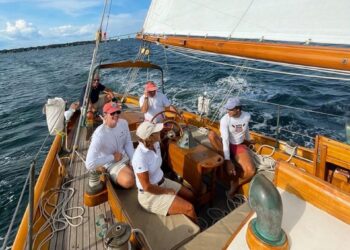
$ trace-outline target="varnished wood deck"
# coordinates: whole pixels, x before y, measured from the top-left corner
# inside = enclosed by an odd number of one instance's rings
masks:
[[[101,231],[101,227],[99,217],[103,215],[108,226],[112,225],[115,222],[109,205],[107,202],[95,207],[85,207],[83,200],[85,189],[88,180],[87,175],[85,178],[81,178],[71,183],[71,187],[75,189],[75,192],[73,197],[68,204],[68,207],[74,207],[81,206],[85,210],[83,215],[84,219],[82,225],[75,227],[69,226],[63,231],[56,233],[51,240],[49,249],[53,250],[54,249],[104,249],[103,244],[103,240],[100,233]],[[76,157],[71,172],[73,178],[75,178],[83,175],[87,172],[83,162],[79,157]],[[89,142],[85,140],[86,128],[82,128],[80,139],[79,152],[85,158]],[[78,214],[76,209],[72,213],[68,212],[66,213],[75,217]],[[77,219],[73,222],[77,223]]]

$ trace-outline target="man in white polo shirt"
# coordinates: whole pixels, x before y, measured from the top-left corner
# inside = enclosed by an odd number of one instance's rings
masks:
[[[139,103],[141,108],[141,112],[143,112],[146,121],[151,121],[154,116],[155,115],[160,112],[166,110],[164,109],[170,107],[171,104],[168,98],[162,93],[156,90],[158,89],[156,85],[153,81],[148,81],[145,86],[144,95],[140,96]],[[156,117],[154,121],[155,122],[162,122],[165,116],[161,115],[157,117]]]
[[[214,149],[215,149],[224,156],[226,173],[232,177],[231,186],[228,195],[233,196],[237,188],[251,179],[255,173],[255,167],[248,150],[250,150],[246,147],[253,143],[250,139],[249,130],[250,113],[242,111],[240,100],[235,97],[233,98],[229,98],[224,107],[228,112],[220,119],[220,128],[221,138],[214,132],[210,130],[208,137]],[[233,165],[232,159],[235,163]]]
[[[114,102],[106,103],[103,108],[104,118],[104,123],[97,127],[92,136],[90,147],[89,147],[86,159],[86,168],[90,171],[98,169],[103,172],[107,171],[110,175],[112,181],[125,188],[132,188],[135,184],[134,175],[129,163],[133,156],[134,152],[133,143],[132,143],[127,121],[123,119],[119,118],[121,111],[120,105]]]

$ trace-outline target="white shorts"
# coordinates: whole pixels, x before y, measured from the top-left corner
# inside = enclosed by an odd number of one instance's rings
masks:
[[[138,195],[138,200],[141,206],[148,211],[153,213],[162,215],[166,216],[170,207],[174,200],[176,196],[176,195],[181,188],[181,184],[178,183],[169,179],[165,178],[165,180],[160,186],[160,187],[167,188],[171,188],[175,190],[175,194],[158,194],[158,195],[143,191],[139,190]]]
[[[120,161],[116,162],[113,162],[105,165],[106,168],[108,173],[110,174],[110,179],[116,184],[117,177],[120,171],[129,164],[129,157],[125,154]]]

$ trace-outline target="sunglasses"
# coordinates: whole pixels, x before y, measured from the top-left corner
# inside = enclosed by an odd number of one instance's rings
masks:
[[[95,79],[92,81],[97,82],[99,81],[99,79]]]
[[[122,113],[120,112],[122,111],[118,110],[112,113],[109,114],[112,116],[120,115]]]

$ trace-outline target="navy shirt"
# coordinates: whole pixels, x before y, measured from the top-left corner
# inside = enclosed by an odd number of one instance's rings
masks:
[[[99,98],[99,94],[103,91],[104,91],[106,87],[102,84],[100,82],[97,88],[91,88],[90,98],[90,102],[93,104],[98,102]],[[86,85],[84,85],[84,86],[81,93],[80,100],[80,105],[84,104],[83,103],[84,95],[85,95]]]

